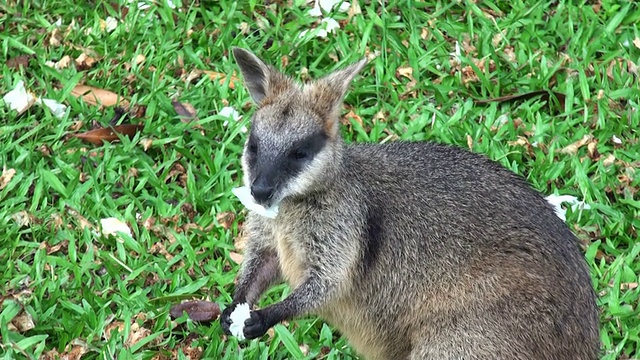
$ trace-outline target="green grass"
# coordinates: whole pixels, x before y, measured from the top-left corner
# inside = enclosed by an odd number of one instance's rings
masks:
[[[592,205],[590,210],[568,213],[567,223],[582,240],[601,308],[603,359],[640,358],[639,259],[640,200],[637,193],[640,182],[639,106],[640,8],[630,3],[604,0],[596,6],[580,2],[520,1],[388,1],[361,1],[362,15],[333,14],[343,26],[325,40],[298,34],[317,24],[304,1],[249,1],[184,1],[173,10],[162,0],[145,11],[126,6],[127,1],[11,0],[0,6],[1,59],[33,54],[26,69],[0,64],[0,93],[4,95],[21,79],[33,93],[68,104],[68,114],[60,120],[38,105],[19,116],[0,103],[0,166],[17,171],[0,194],[0,356],[5,359],[43,357],[45,353],[76,354],[86,352],[83,359],[122,358],[155,358],[278,359],[303,357],[331,359],[355,357],[344,338],[319,319],[308,318],[277,326],[269,339],[240,343],[224,336],[217,322],[207,325],[169,317],[169,306],[184,299],[209,299],[224,305],[229,303],[238,266],[229,258],[243,221],[243,209],[230,190],[240,184],[240,154],[251,112],[248,93],[238,82],[234,88],[204,76],[188,84],[184,78],[195,69],[230,74],[238,69],[228,53],[232,45],[248,48],[293,76],[318,76],[357,60],[366,53],[379,53],[356,80],[344,103],[363,121],[345,119],[344,134],[348,141],[430,140],[470,147],[524,176],[541,192],[574,195]],[[76,121],[83,121],[82,132],[90,129],[93,121],[106,126],[116,113],[114,107],[99,108],[69,95],[78,82],[110,90],[145,108],[143,132],[123,142],[94,146],[66,136]],[[133,235],[122,240],[97,235],[82,222],[94,224],[107,217],[117,217],[131,225]],[[475,100],[548,89],[565,95],[564,102],[536,98],[476,105]],[[44,62],[77,57],[84,51],[99,59],[91,68],[51,69]],[[170,104],[173,99],[194,105],[199,121],[183,122]],[[592,146],[581,146],[575,154],[559,151],[586,135],[593,136]],[[284,284],[269,291],[261,305],[275,302],[287,295]],[[244,116],[236,122],[217,114],[227,104]],[[102,31],[99,23],[110,15],[120,21],[113,32]],[[237,215],[229,228],[222,226],[219,215],[229,211]],[[449,62],[457,40],[461,46],[461,66]],[[15,329],[27,313],[33,320],[33,329]],[[50,39],[57,19],[62,19],[57,46]],[[413,80],[395,74],[398,68],[411,67]],[[146,58],[141,64],[131,64],[138,54]],[[18,226],[19,215],[29,225]]]

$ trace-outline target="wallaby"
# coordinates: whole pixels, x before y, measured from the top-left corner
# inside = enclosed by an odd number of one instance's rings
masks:
[[[268,209],[278,205],[277,217],[268,217],[249,210],[244,226],[248,239],[232,302],[222,313],[220,323],[226,334],[231,334],[232,316],[238,304],[254,306],[265,289],[284,279],[293,290],[282,302],[249,312],[241,336],[251,340],[263,336],[272,325],[304,315],[318,315],[336,328],[363,359],[598,359],[599,353],[599,314],[589,272],[575,236],[555,213],[553,207],[521,177],[484,156],[455,146],[424,142],[397,141],[384,144],[347,144],[339,133],[339,120],[344,96],[354,77],[367,64],[365,59],[320,78],[301,84],[245,49],[231,49],[252,98],[257,104],[242,156],[243,180],[257,203]]]

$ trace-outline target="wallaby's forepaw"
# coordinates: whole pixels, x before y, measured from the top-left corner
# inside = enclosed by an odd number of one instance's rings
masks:
[[[219,321],[220,321],[220,325],[226,335],[232,335],[232,334],[230,330],[231,323],[232,325],[231,315],[235,309],[238,304],[234,302],[225,308],[225,309],[221,314]]]
[[[249,318],[245,320],[244,327],[244,335],[246,339],[253,339],[261,337],[266,333],[270,326],[267,322],[263,311],[258,310],[256,311],[252,311]]]

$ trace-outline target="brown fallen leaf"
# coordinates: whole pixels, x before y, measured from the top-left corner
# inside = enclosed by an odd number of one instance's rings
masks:
[[[166,260],[170,261],[172,260],[174,256],[166,250],[166,248],[162,242],[155,242],[151,247],[149,251],[152,254],[160,254],[164,256]]]
[[[9,183],[16,173],[16,170],[11,168],[9,169],[3,166],[2,174],[0,177],[0,190],[4,189]]]
[[[17,69],[21,67],[27,68],[29,63],[29,60],[34,56],[32,55],[28,55],[24,54],[26,55],[21,55],[10,59],[6,61],[6,64],[9,69]]]
[[[468,133],[466,136],[467,145],[470,150],[473,150],[473,139]]]
[[[40,358],[40,360],[80,360],[84,354],[88,352],[88,345],[86,342],[76,339],[69,343],[65,348],[63,353],[59,353],[55,348],[43,354]]]
[[[198,120],[197,112],[195,108],[191,104],[187,103],[182,103],[178,101],[172,101],[172,105],[177,113],[181,118],[181,122],[188,123],[195,120]]]
[[[351,126],[351,124],[350,120],[352,119],[356,121],[360,126],[363,126],[363,121],[360,116],[353,112],[353,110],[350,110],[342,119],[342,121],[341,121],[344,125]]]
[[[230,229],[235,219],[235,214],[231,212],[221,212],[216,215],[216,219],[221,226],[226,230]]]
[[[113,337],[113,330],[117,330],[118,333],[122,333],[124,330],[125,326],[124,322],[120,321],[114,321],[107,325],[103,333],[103,338],[108,342],[112,335]]]
[[[134,136],[144,128],[144,124],[125,124],[121,125],[91,130],[83,133],[70,135],[72,136],[96,145],[102,145],[103,141],[113,142],[120,140],[118,134],[129,136],[130,138]]]
[[[588,134],[586,134],[579,140],[563,148],[558,151],[559,153],[564,154],[574,155],[578,152],[579,148],[593,141],[593,136]]]
[[[46,242],[42,242],[39,247],[41,249],[45,249],[48,256],[49,254],[55,253],[61,250],[61,249],[65,249],[65,251],[68,247],[69,241],[67,240],[63,240],[63,241],[55,245],[50,245]]]
[[[235,252],[231,252],[230,251],[229,256],[233,262],[234,262],[237,264],[241,264],[244,256],[242,254]]]
[[[242,253],[244,250],[246,246],[246,236],[243,231],[241,234],[234,239],[234,247],[237,252]]]
[[[410,66],[401,66],[396,69],[396,78],[404,77],[410,80],[413,80],[413,75],[412,77],[413,72],[413,68]]]
[[[609,167],[614,164],[615,160],[616,160],[615,155],[611,153],[603,160],[603,164],[605,167]]]
[[[81,97],[86,102],[91,105],[106,106],[106,107],[118,105],[128,110],[129,106],[129,102],[127,100],[113,92],[87,85],[77,85],[72,89],[71,94],[75,97]]]
[[[141,327],[137,322],[133,322],[130,328],[128,337],[125,343],[125,347],[131,347],[137,344],[138,342],[151,334],[150,330],[144,327]],[[157,337],[155,340],[159,340]]]
[[[75,60],[76,66],[79,71],[81,71],[86,70],[91,68],[95,65],[96,61],[94,58],[84,53],[80,54]]]
[[[27,312],[23,310],[23,311],[16,316],[11,320],[11,325],[13,325],[18,332],[23,333],[28,331],[34,328],[35,324],[31,315]]]
[[[95,230],[95,226],[90,222],[76,210],[67,205],[66,204],[65,209],[66,211],[69,215],[78,220],[81,229],[83,229],[87,228],[93,230]]]
[[[185,311],[191,320],[199,322],[208,322],[215,321],[219,316],[221,312],[219,304],[207,301],[189,301],[172,306],[170,310],[170,315],[174,320],[182,316]]]
[[[594,139],[594,140],[588,143],[587,146],[588,154],[591,159],[595,161],[598,161],[600,157],[600,153],[598,152],[597,147],[598,139]]]
[[[632,290],[637,288],[638,287],[638,283],[636,282],[631,282],[627,283],[621,283],[620,285],[620,289],[623,290]]]
[[[213,71],[209,70],[204,70],[203,73],[207,75],[211,80],[218,80],[220,85],[223,85],[227,80],[228,75],[226,74]],[[233,90],[235,87],[236,83],[240,81],[240,80],[234,73],[230,77],[229,84],[229,88]]]

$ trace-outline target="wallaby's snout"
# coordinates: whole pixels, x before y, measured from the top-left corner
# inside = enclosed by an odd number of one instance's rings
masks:
[[[250,187],[251,193],[257,203],[264,205],[269,205],[268,202],[273,198],[275,187],[267,178],[263,176],[259,176],[256,180],[253,181]]]

